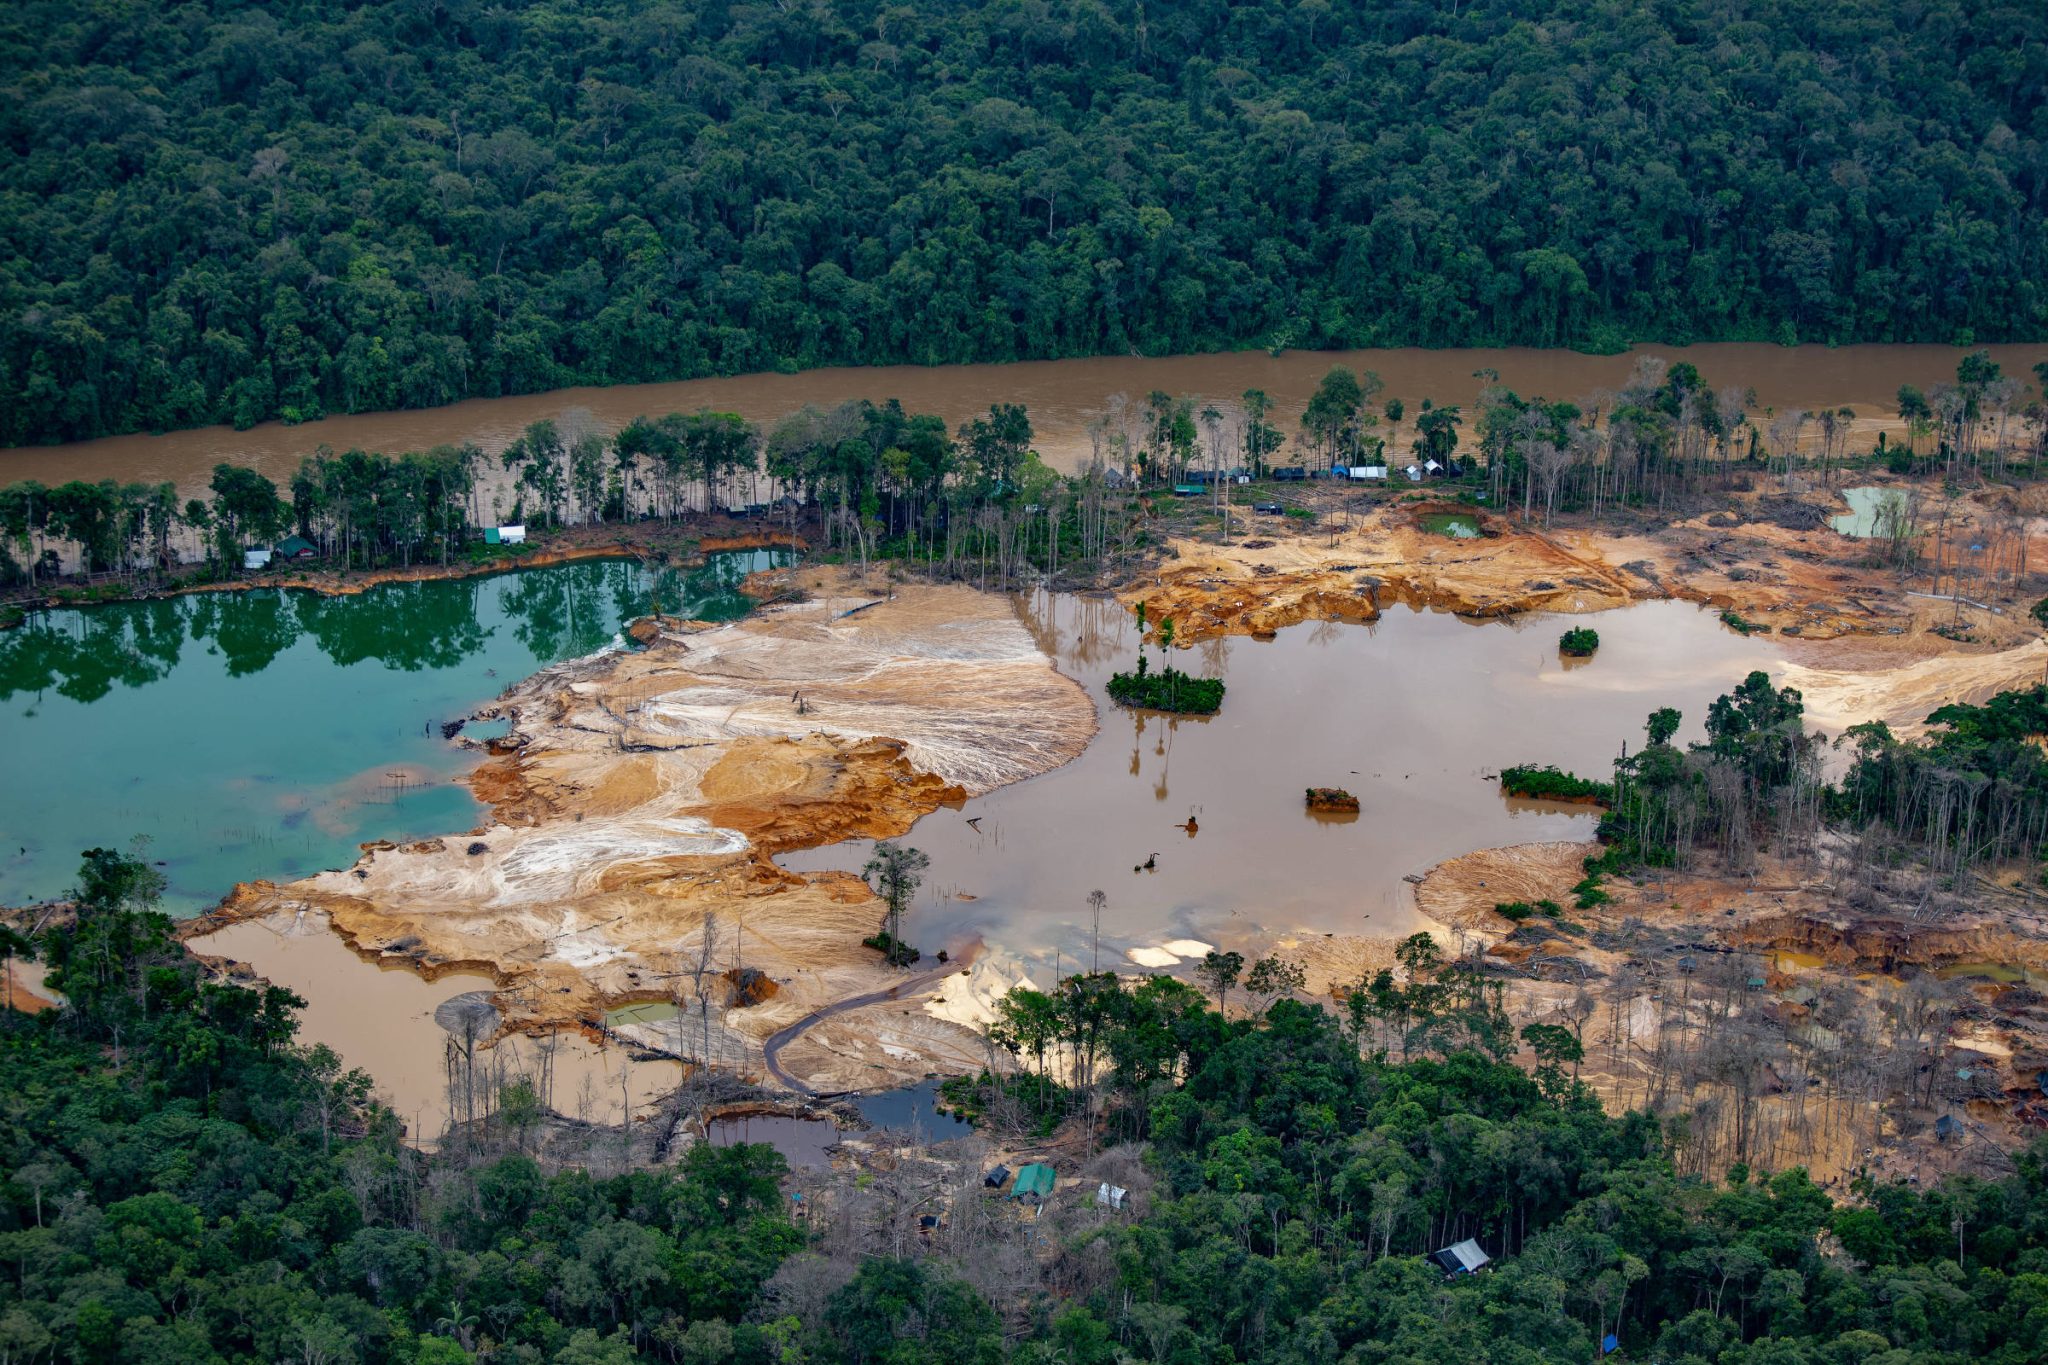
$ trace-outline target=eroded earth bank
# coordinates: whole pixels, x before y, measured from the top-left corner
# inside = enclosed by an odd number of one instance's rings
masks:
[[[548,670],[512,688],[493,709],[512,725],[471,781],[493,818],[472,834],[367,849],[356,866],[285,885],[247,884],[191,932],[201,953],[222,924],[329,925],[364,959],[432,976],[473,971],[492,981],[492,1036],[579,1031],[745,1072],[765,1083],[830,1092],[980,1066],[988,1048],[973,1026],[1019,974],[1002,944],[919,941],[928,958],[906,974],[861,943],[881,924],[882,904],[857,876],[778,867],[776,856],[854,839],[897,838],[929,812],[1057,768],[1083,752],[1097,725],[1087,690],[1059,672],[1006,596],[818,569],[765,575],[752,588],[769,606],[736,625],[640,622],[641,650],[613,650]],[[1587,613],[1670,597],[1724,609],[1776,642],[1779,677],[1806,692],[1809,720],[1830,732],[1869,718],[1909,730],[1943,701],[1978,701],[2041,676],[2044,648],[2011,603],[1962,606],[1905,595],[1864,546],[1774,501],[1636,536],[1538,531],[1466,508],[1480,534],[1457,540],[1430,528],[1426,501],[1306,526],[1259,520],[1219,540],[1174,539],[1116,591],[1123,604],[1177,620],[1182,643],[1270,634],[1303,621],[1370,622],[1397,604],[1481,620],[1539,611]],[[1715,1036],[1731,1018],[1811,1038],[1866,1009],[1903,967],[2036,962],[2031,918],[2021,913],[1946,947],[1871,948],[1878,896],[1849,897],[1818,867],[1775,869],[1770,877],[1615,884],[1615,901],[1567,931],[1509,924],[1491,906],[1564,895],[1588,847],[1571,842],[1492,850],[1411,871],[1421,882],[1413,910],[1446,943],[1488,953],[1518,1019],[1602,1020],[1589,1071],[1617,1104],[1687,1092],[1710,1067],[1684,1041]],[[1287,928],[1248,916],[1236,939],[1225,923],[1202,936],[1251,955],[1277,949],[1304,962],[1312,994],[1339,990],[1391,959],[1392,938]],[[1785,1100],[1775,1151],[1841,1170],[1851,1150],[1916,1137],[1831,1107],[1824,1122]],[[1952,1038],[2013,1073],[2034,1055],[2028,1030],[1961,1019]],[[1817,1094],[1811,1050],[1777,1048],[1755,1083],[1773,1095]],[[1615,740],[1631,737],[1640,718],[1616,715]],[[1130,960],[1173,970],[1173,953]]]
[[[645,649],[609,651],[545,671],[513,688],[495,708],[513,728],[471,780],[493,818],[473,834],[367,849],[356,866],[282,886],[250,882],[191,932],[198,952],[219,925],[262,919],[281,929],[321,916],[366,960],[403,963],[428,976],[465,970],[490,975],[502,1031],[592,1030],[611,1011],[638,1003],[691,1007],[633,1011],[618,1026],[629,1038],[760,1070],[762,1041],[817,1009],[897,985],[902,976],[860,942],[878,929],[881,905],[860,879],[842,874],[799,876],[775,867],[774,854],[850,838],[899,836],[928,811],[1057,766],[1078,755],[1095,730],[1094,709],[1082,689],[1053,670],[1002,597],[958,587],[907,586],[879,596],[852,592],[830,573],[805,573],[762,585],[763,596],[803,596],[732,625],[704,628],[666,621],[641,623]],[[841,1052],[792,1046],[782,1064],[820,1090],[882,1083],[981,1055],[970,1032],[918,1014],[891,1036],[841,1037]]]

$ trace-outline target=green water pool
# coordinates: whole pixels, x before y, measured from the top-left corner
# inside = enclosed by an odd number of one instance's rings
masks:
[[[1834,515],[1830,520],[1831,527],[1840,534],[1853,538],[1869,538],[1889,532],[1891,519],[1899,517],[1903,511],[1904,495],[1898,491],[1877,487],[1859,487],[1842,490],[1843,497],[1850,507],[1850,512]],[[1884,516],[1889,508],[1890,518]]]
[[[1480,539],[1481,532],[1475,519],[1471,516],[1454,513],[1434,513],[1425,515],[1419,521],[1425,531],[1458,539]]]
[[[618,1007],[607,1011],[604,1019],[608,1027],[616,1028],[629,1025],[652,1024],[681,1018],[681,1008],[673,1001],[650,1001]]]
[[[701,568],[650,572],[635,561],[590,561],[467,579],[384,585],[347,598],[271,588],[40,613],[0,637],[0,749],[7,773],[0,791],[0,903],[16,904],[62,895],[88,846],[140,846],[168,877],[167,910],[183,916],[211,906],[239,880],[294,878],[352,862],[359,842],[466,831],[482,809],[457,778],[475,763],[476,753],[443,739],[441,729],[542,666],[604,648],[658,596],[663,611],[706,619],[730,619],[748,608],[736,588],[746,574],[786,560],[784,551],[713,554]]]

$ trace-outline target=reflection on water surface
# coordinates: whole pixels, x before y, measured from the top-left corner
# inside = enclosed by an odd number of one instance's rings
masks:
[[[1775,667],[1771,645],[1727,632],[1711,614],[1684,603],[1650,603],[1591,617],[1603,646],[1590,667],[1564,669],[1555,644],[1566,618],[1537,616],[1484,623],[1397,608],[1374,626],[1307,624],[1265,642],[1242,638],[1207,641],[1175,661],[1191,671],[1224,676],[1230,686],[1221,713],[1201,720],[1135,713],[1108,704],[1103,688],[1112,669],[1131,667],[1137,634],[1130,615],[1109,599],[1039,595],[1018,604],[1027,622],[1064,671],[1089,687],[1102,716],[1102,731],[1082,758],[1055,772],[926,817],[904,839],[933,859],[909,928],[929,948],[973,932],[1051,968],[1056,949],[1068,966],[1093,960],[1088,892],[1105,891],[1102,961],[1122,960],[1124,949],[1178,938],[1226,942],[1261,928],[1401,934],[1417,926],[1403,876],[1473,849],[1526,841],[1591,838],[1596,813],[1589,807],[1504,801],[1491,777],[1504,763],[1551,763],[1588,773],[1605,771],[1623,743],[1639,744],[1647,712],[1671,704],[1686,713],[1685,739],[1702,738],[1706,704],[1754,669]],[[860,869],[869,847],[864,841],[784,857],[796,869]],[[1357,817],[1332,819],[1304,809],[1310,786],[1346,787],[1362,800]]]
[[[475,753],[444,741],[440,729],[540,667],[605,647],[658,596],[663,609],[703,617],[737,616],[747,604],[734,590],[746,574],[775,562],[780,552],[715,554],[702,569],[651,574],[634,561],[592,561],[477,578],[385,585],[343,598],[276,589],[213,593],[44,613],[0,636],[0,752],[8,755],[9,780],[0,797],[0,904],[57,896],[71,883],[82,849],[148,836],[147,853],[171,878],[167,907],[182,915],[210,905],[241,879],[288,879],[352,861],[358,842],[456,832],[473,826],[481,808],[453,779],[473,765]]]

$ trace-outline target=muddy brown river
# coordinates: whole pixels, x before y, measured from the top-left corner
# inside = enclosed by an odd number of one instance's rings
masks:
[[[203,488],[216,462],[251,465],[282,484],[318,445],[395,453],[469,441],[495,453],[528,424],[544,417],[610,432],[637,415],[713,408],[767,423],[807,403],[826,405],[853,398],[898,398],[912,411],[939,413],[955,424],[999,402],[1023,403],[1029,410],[1039,450],[1058,468],[1074,470],[1091,452],[1087,426],[1118,391],[1140,402],[1152,390],[1230,400],[1259,387],[1277,402],[1281,428],[1291,435],[1316,382],[1335,364],[1374,370],[1386,381],[1382,398],[1404,398],[1410,425],[1422,399],[1469,406],[1492,374],[1522,394],[1573,400],[1622,385],[1639,355],[1692,362],[1712,385],[1754,388],[1760,405],[1777,410],[1849,407],[1862,419],[1890,417],[1900,384],[1928,385],[1952,378],[1961,350],[1937,345],[1800,346],[1719,342],[1685,347],[1646,345],[1613,357],[1531,348],[1268,353],[1261,351],[1158,358],[1118,357],[974,366],[846,368],[601,388],[574,388],[521,397],[471,400],[435,409],[337,416],[291,428],[274,422],[241,432],[222,427],[157,435],[117,437],[60,446],[0,450],[0,483],[32,478],[51,484],[73,478],[175,483],[188,492]],[[2033,365],[2048,358],[2048,344],[1988,347],[2008,375],[2028,379]]]

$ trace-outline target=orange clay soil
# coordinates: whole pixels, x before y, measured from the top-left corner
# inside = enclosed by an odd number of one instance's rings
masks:
[[[1923,573],[1902,584],[1891,570],[1872,563],[1873,546],[1826,529],[1791,531],[1763,519],[1759,495],[1734,495],[1717,528],[1705,517],[1675,523],[1653,534],[1617,535],[1587,528],[1540,530],[1510,517],[1429,501],[1383,503],[1360,515],[1324,508],[1324,525],[1300,530],[1279,518],[1256,518],[1229,543],[1171,537],[1162,560],[1118,591],[1126,606],[1146,605],[1149,620],[1173,619],[1180,645],[1224,635],[1263,635],[1310,620],[1370,621],[1394,603],[1482,618],[1539,611],[1585,614],[1648,599],[1675,598],[1733,612],[1768,633],[1787,655],[1781,678],[1804,691],[1811,720],[1832,733],[1854,719],[1881,716],[1908,733],[1944,701],[1974,701],[2048,677],[2048,647],[2009,580],[1975,583],[1965,595],[1976,606],[1912,595],[1930,586]],[[2003,524],[2005,562],[2012,562],[2018,535],[2035,536],[2022,499],[1996,489],[1962,500],[1957,523],[1981,538]],[[1473,519],[1484,531],[1478,539],[1457,540],[1422,528],[1422,516],[1449,509]],[[1796,499],[1827,515],[1846,509],[1833,494],[1815,492]],[[2029,562],[2048,563],[2046,545]]]
[[[766,973],[776,987],[757,1004],[725,1010],[719,1025],[755,1042],[816,1007],[889,985],[896,975],[859,942],[878,928],[882,906],[859,879],[836,873],[802,877],[773,865],[772,854],[857,837],[895,837],[936,808],[1049,769],[1076,757],[1094,731],[1094,710],[1082,687],[1056,673],[1003,599],[960,588],[912,587],[891,598],[863,596],[825,570],[789,575],[810,599],[716,629],[660,631],[645,651],[607,653],[547,670],[512,689],[496,708],[514,723],[508,752],[481,766],[472,783],[494,818],[474,834],[367,848],[355,867],[283,886],[252,882],[186,932],[202,954],[209,928],[243,919],[317,909],[363,958],[405,964],[430,976],[458,968],[491,974],[508,1031],[592,1023],[612,1004],[669,997],[711,937],[716,972],[737,961]]]
[[[1735,494],[1726,511],[1669,524],[1653,532],[1621,533],[1561,521],[1550,530],[1507,516],[1446,502],[1388,502],[1345,513],[1340,499],[1327,497],[1320,524],[1308,528],[1280,518],[1235,519],[1231,544],[1180,537],[1169,538],[1165,560],[1119,592],[1126,603],[1148,602],[1151,617],[1173,616],[1182,640],[1271,631],[1307,619],[1372,619],[1395,603],[1485,617],[1532,611],[1592,612],[1644,599],[1675,598],[1736,611],[1746,619],[1796,639],[1827,640],[1848,635],[1907,636],[1909,652],[1952,648],[1951,641],[1913,639],[1958,617],[1953,603],[1906,596],[1904,588],[1927,589],[1924,572],[1903,586],[1890,570],[1871,563],[1873,546],[1825,528],[1795,532],[1766,520],[1759,494]],[[1965,597],[2003,610],[1963,607],[1963,627],[1990,646],[2009,646],[2039,635],[2010,589],[1986,598],[1975,579]],[[1998,489],[1963,500],[1957,521],[1981,541],[1993,521],[2023,514],[2013,497]],[[1422,527],[1430,512],[1456,512],[1481,526],[1479,539],[1455,539]],[[1792,498],[1824,516],[1847,510],[1838,496],[1818,491]]]

